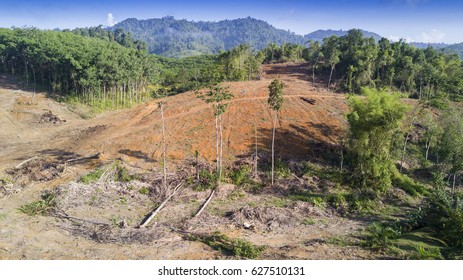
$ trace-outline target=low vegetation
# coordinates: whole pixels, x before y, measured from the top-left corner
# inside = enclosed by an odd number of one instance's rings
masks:
[[[188,238],[193,241],[200,241],[214,249],[222,252],[226,254],[230,254],[239,258],[254,259],[258,258],[263,251],[265,250],[265,246],[256,246],[245,240],[237,238],[233,239],[219,232],[215,232],[211,235],[206,236],[196,235],[189,235]]]

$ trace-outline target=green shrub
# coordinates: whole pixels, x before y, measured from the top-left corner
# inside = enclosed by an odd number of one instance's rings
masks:
[[[197,185],[194,188],[195,191],[203,191],[209,189],[214,189],[218,186],[219,180],[218,175],[216,172],[212,171],[211,172],[207,170],[201,170],[199,173],[199,181]]]
[[[241,166],[238,168],[234,169],[230,171],[229,176],[232,181],[233,184],[237,186],[240,186],[249,180],[248,176],[251,169],[249,166]]]
[[[104,170],[103,170],[99,168],[82,176],[79,180],[81,182],[85,184],[89,184],[97,182],[101,177],[104,174]]]
[[[416,246],[418,247],[415,247],[416,252],[412,253],[409,257],[409,259],[420,260],[444,260],[444,258],[441,253],[441,251],[437,248],[433,247],[427,249],[421,246]]]
[[[258,258],[265,248],[264,246],[256,246],[249,242],[238,238],[233,239],[219,232],[214,232],[212,235],[208,236],[193,235],[191,234],[188,236],[190,240],[203,242],[204,243],[216,250],[224,251],[237,257],[242,257],[250,259],[254,259]]]
[[[309,192],[298,192],[300,193],[291,194],[289,197],[294,200],[302,201],[311,203],[312,204],[317,207],[322,208],[322,209],[326,207],[326,203],[323,197],[320,196],[320,195],[308,193]]]
[[[18,208],[19,211],[30,216],[41,215],[45,215],[49,213],[56,205],[55,201],[55,197],[53,194],[49,193],[45,193],[41,196],[41,200],[33,202],[29,204],[24,205]]]
[[[149,193],[149,189],[144,186],[139,190],[140,195],[141,194],[146,195]]]
[[[384,226],[378,223],[374,223],[367,228],[367,237],[365,241],[365,245],[370,248],[378,250],[384,250],[388,249],[391,245],[393,240],[398,238],[401,234],[400,231],[390,226]]]
[[[274,174],[275,178],[280,179],[285,178],[289,178],[287,177],[291,176],[291,171],[287,164],[283,161],[278,159],[275,159],[274,166]],[[265,167],[266,172],[267,170],[267,174],[270,178],[271,175],[270,173],[271,171],[271,164],[267,164]]]
[[[463,200],[457,195],[452,195],[450,192],[443,188],[436,188],[431,194],[421,207],[419,218],[422,218],[418,226],[428,226],[436,229],[438,235],[449,245],[459,248],[463,248]]]
[[[330,194],[327,198],[328,203],[334,208],[337,209],[345,209],[349,206],[347,202],[346,195],[339,193],[333,193],[335,194]]]

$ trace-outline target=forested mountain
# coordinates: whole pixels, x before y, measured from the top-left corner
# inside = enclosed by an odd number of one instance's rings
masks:
[[[217,22],[196,22],[184,20],[178,20],[169,16],[158,19],[154,19],[140,20],[133,18],[128,19],[121,22],[112,27],[112,31],[120,28],[132,33],[135,38],[145,41],[148,45],[148,49],[152,53],[170,57],[177,57],[217,53],[221,50],[228,50],[241,44],[246,43],[255,49],[262,49],[270,43],[282,44],[286,42],[304,44],[304,38],[288,31],[277,29],[264,21],[251,18],[238,19],[234,20],[225,20]]]
[[[415,42],[411,42],[410,45],[412,45],[418,48],[424,49],[425,48],[429,47],[429,46],[434,48],[437,49],[441,49],[446,47],[450,45],[449,44],[443,43],[433,43]]]
[[[333,30],[330,29],[326,30],[317,30],[308,34],[303,37],[306,41],[310,40],[320,42],[324,41],[322,40],[324,39],[334,35],[338,37],[344,36],[347,35],[348,31],[346,30]],[[376,41],[379,41],[382,37],[382,36],[376,33],[371,32],[362,30],[363,36],[369,38],[369,37],[373,37]]]
[[[463,43],[460,43],[456,44],[450,45],[444,48],[443,50],[450,53],[454,53],[458,54],[463,60]]]
[[[243,19],[227,20],[215,22],[198,22],[183,20],[177,20],[173,17],[168,16],[160,19],[154,19],[140,20],[132,18],[123,21],[110,28],[113,30],[122,29],[133,34],[134,37],[147,43],[150,52],[156,54],[169,57],[178,57],[191,56],[201,54],[210,54],[217,53],[221,50],[229,50],[241,44],[249,44],[254,50],[261,50],[271,43],[279,45],[286,43],[303,44],[309,40],[321,41],[325,38],[335,35],[339,37],[347,34],[347,31],[341,30],[318,30],[304,36],[298,35],[292,32],[276,28],[264,21],[248,17]],[[372,37],[377,41],[382,37],[378,34],[366,31],[361,31],[365,37]]]

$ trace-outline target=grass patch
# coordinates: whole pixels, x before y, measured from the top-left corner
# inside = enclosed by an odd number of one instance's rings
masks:
[[[326,243],[329,244],[338,246],[342,247],[351,246],[355,245],[355,242],[350,238],[346,236],[337,235],[333,235],[326,239]]]
[[[104,174],[104,170],[99,168],[93,171],[86,174],[82,176],[79,180],[81,182],[88,185],[89,184],[94,183],[100,180],[101,176]]]
[[[316,221],[314,219],[310,218],[305,218],[302,222],[302,224],[308,226],[317,224],[316,223]]]
[[[19,211],[30,216],[41,215],[45,215],[49,213],[56,205],[55,200],[54,202],[55,197],[54,195],[49,193],[46,193],[41,196],[41,200],[33,202],[29,204],[24,205],[18,208]]]
[[[326,208],[327,205],[323,195],[306,192],[300,192],[289,195],[289,198],[293,200],[300,201],[308,202],[317,207],[322,209]]]
[[[130,174],[129,170],[123,166],[121,161],[117,160],[112,163],[100,168],[98,168],[82,176],[79,181],[85,184],[89,184],[97,182],[106,174],[108,178],[113,181],[120,182],[128,182],[139,179],[139,176]]]
[[[280,179],[287,178],[291,176],[291,171],[287,164],[283,161],[278,159],[275,159],[274,164],[274,173],[275,179]],[[265,169],[268,178],[272,177],[271,176],[271,162],[264,166],[264,171]]]
[[[393,180],[393,185],[403,190],[407,193],[413,196],[424,195],[430,194],[429,193],[425,187],[421,184],[416,182],[412,179],[406,175],[400,173],[396,170],[397,171],[394,171],[392,182]]]
[[[247,241],[237,238],[233,239],[219,232],[215,232],[211,235],[207,236],[194,235],[190,234],[188,236],[189,240],[195,241],[199,241],[205,244],[218,251],[238,257],[241,257],[251,259],[255,259],[259,257],[261,253],[265,250],[265,246],[257,246]]]
[[[149,194],[149,189],[147,187],[143,186],[139,191],[139,193],[145,195]]]

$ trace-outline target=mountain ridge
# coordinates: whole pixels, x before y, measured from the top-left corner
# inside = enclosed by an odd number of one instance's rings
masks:
[[[144,19],[129,18],[109,28],[114,31],[119,28],[132,33],[135,38],[146,42],[151,53],[169,57],[178,57],[202,54],[210,54],[217,53],[221,50],[228,50],[240,44],[248,43],[255,49],[263,49],[270,43],[282,44],[286,43],[303,44],[309,40],[321,41],[323,36],[320,34],[323,30],[319,30],[315,37],[311,33],[302,36],[288,30],[279,29],[268,23],[262,20],[249,17],[230,20],[213,21],[191,21],[184,19],[178,20],[171,16],[167,16],[162,18]],[[346,35],[347,31],[337,30],[327,30],[328,33],[334,35],[342,33]],[[375,33],[362,30],[365,36],[374,35],[375,39],[381,38],[381,36]]]
[[[286,43],[303,44],[310,40],[322,42],[324,38],[334,35],[339,37],[347,34],[348,30],[319,29],[304,35],[300,35],[288,30],[279,29],[263,20],[250,17],[229,20],[211,21],[195,21],[184,19],[176,19],[172,16],[167,16],[160,18],[143,19],[129,18],[108,28],[113,31],[120,28],[127,32],[132,33],[135,38],[146,42],[150,53],[168,57],[184,57],[205,54],[216,54],[223,50],[226,51],[241,44],[247,43],[254,49],[259,50],[264,48],[271,43],[282,44]],[[439,49],[449,50],[456,44],[409,42],[417,48],[425,48],[429,46]],[[373,32],[360,29],[365,37],[373,37],[377,42],[384,36]],[[463,52],[456,50],[459,54],[463,56]]]

